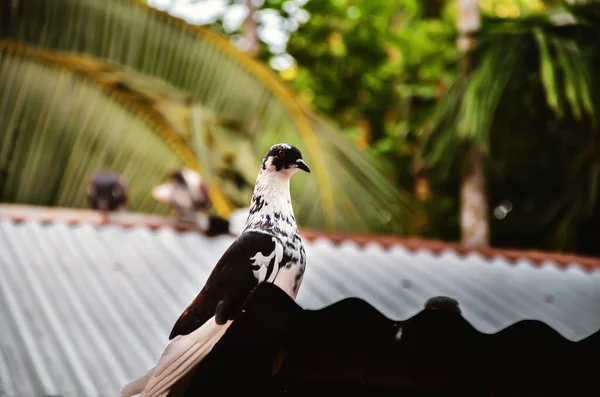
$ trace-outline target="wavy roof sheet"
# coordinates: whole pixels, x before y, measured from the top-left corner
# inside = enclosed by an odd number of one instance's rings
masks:
[[[76,223],[59,210],[51,220],[31,217],[9,217],[5,207],[0,215],[0,395],[26,397],[52,396],[77,397],[117,395],[121,385],[144,372],[156,362],[166,344],[172,324],[202,286],[214,264],[233,240],[234,236],[207,237],[197,232],[181,232],[169,227],[155,229],[141,223],[98,225],[82,216]],[[577,263],[577,257],[570,257],[567,264],[549,259],[504,258],[498,253],[492,259],[481,253],[459,252],[451,248],[436,250],[370,241],[336,240],[307,231],[305,240],[308,262],[306,275],[297,300],[303,308],[318,309],[350,296],[361,297],[390,318],[402,320],[419,313],[428,297],[444,295],[458,299],[465,318],[482,332],[492,333],[523,319],[541,320],[572,341],[583,339],[600,329],[600,269]]]

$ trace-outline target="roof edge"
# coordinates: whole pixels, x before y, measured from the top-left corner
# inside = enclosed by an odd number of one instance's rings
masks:
[[[370,234],[347,232],[335,232],[307,229],[302,229],[301,234],[311,242],[323,237],[335,244],[341,244],[345,242],[352,242],[360,246],[364,246],[374,243],[388,249],[398,246],[403,247],[412,252],[427,251],[438,255],[450,251],[464,257],[470,254],[477,254],[489,259],[500,257],[512,263],[522,260],[527,260],[539,265],[551,262],[557,264],[563,269],[573,265],[589,270],[600,270],[600,258],[579,255],[575,254],[511,248],[475,247],[468,247],[456,242],[448,242],[439,240],[380,234]]]
[[[190,223],[178,223],[174,217],[124,211],[112,212],[105,215],[98,211],[87,209],[14,204],[0,203],[0,221],[7,220],[15,223],[32,222],[38,222],[42,224],[65,223],[70,225],[87,224],[91,224],[97,226],[113,225],[125,228],[141,227],[153,230],[168,228],[179,232],[194,232],[205,234],[197,225]]]
[[[472,254],[477,254],[489,259],[500,257],[512,263],[516,263],[521,260],[527,260],[539,265],[553,263],[562,268],[574,266],[582,268],[588,271],[600,270],[600,258],[589,257],[568,253],[557,253],[535,250],[512,249],[502,248],[479,248],[462,246],[458,243],[412,237],[379,234],[329,231],[304,228],[300,229],[301,236],[309,241],[315,241],[319,239],[326,239],[337,245],[348,242],[364,247],[369,244],[375,244],[387,249],[400,246],[412,252],[427,251],[437,255],[447,252],[453,252],[463,257]],[[7,220],[15,223],[30,222],[38,222],[42,224],[63,223],[74,225],[86,223],[99,226],[106,225],[114,225],[126,228],[142,227],[154,230],[167,228],[180,232],[193,232],[206,235],[197,225],[179,223],[172,217],[148,214],[128,212],[115,212],[106,216],[94,210],[59,207],[53,207],[0,203],[0,221]]]

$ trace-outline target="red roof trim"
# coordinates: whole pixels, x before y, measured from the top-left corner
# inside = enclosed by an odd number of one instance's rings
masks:
[[[571,265],[576,265],[587,270],[600,269],[600,258],[588,257],[565,253],[555,253],[542,251],[517,249],[465,247],[457,243],[411,237],[406,237],[387,235],[367,234],[323,231],[303,229],[302,236],[310,241],[325,238],[333,243],[338,244],[346,242],[352,242],[360,246],[364,246],[370,243],[375,243],[385,248],[391,248],[395,246],[401,246],[410,251],[416,251],[423,250],[438,254],[448,251],[452,251],[460,255],[477,254],[489,259],[500,257],[511,262],[517,262],[521,260],[528,260],[539,266],[547,262],[553,262],[562,267],[567,267]]]
[[[306,229],[301,229],[302,237],[310,241],[314,241],[320,238],[324,238],[335,244],[351,242],[361,246],[374,243],[386,248],[401,246],[411,251],[425,250],[437,254],[447,251],[453,251],[460,255],[475,253],[487,258],[501,257],[512,262],[527,260],[539,265],[549,262],[553,262],[564,268],[573,265],[589,270],[600,269],[600,258],[585,257],[572,254],[552,253],[540,251],[490,248],[473,248],[461,246],[460,244],[412,237],[404,237],[388,235],[335,232]],[[115,225],[126,228],[143,227],[153,230],[168,228],[181,232],[202,232],[197,227],[177,224],[173,218],[146,214],[120,212],[111,214],[106,217],[94,210],[32,206],[9,204],[0,204],[0,220],[8,220],[16,223],[29,222],[39,222],[43,224],[62,222],[72,225],[87,223],[98,225]]]

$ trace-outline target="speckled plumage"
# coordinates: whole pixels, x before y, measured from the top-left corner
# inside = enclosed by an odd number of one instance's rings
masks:
[[[293,173],[298,172],[298,167],[287,170],[277,170],[272,153],[280,145],[274,145],[263,159],[254,190],[244,232],[255,231],[273,236],[277,249],[282,251],[281,258],[277,258],[278,271],[284,270],[288,274],[278,281],[277,277],[278,273],[272,276],[272,280],[258,280],[273,282],[294,298],[297,294],[304,274],[306,263],[305,250],[297,228],[290,196],[290,178]],[[283,285],[289,281],[290,275],[293,285]],[[284,149],[293,150],[289,144]],[[301,158],[299,150],[297,155]]]

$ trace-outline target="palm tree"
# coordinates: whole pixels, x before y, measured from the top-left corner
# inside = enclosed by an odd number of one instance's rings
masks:
[[[0,118],[0,141],[10,142],[26,133],[30,142],[38,142],[38,148],[21,148],[25,163],[38,156],[40,165],[52,163],[50,159],[66,158],[77,151],[90,162],[89,167],[109,166],[128,171],[141,197],[132,210],[157,211],[148,197],[156,178],[143,178],[134,171],[156,163],[153,173],[163,176],[167,168],[184,164],[200,171],[217,197],[216,211],[225,216],[234,208],[248,202],[257,162],[268,146],[275,142],[289,141],[298,145],[315,171],[313,176],[299,180],[292,186],[298,221],[305,226],[353,230],[402,231],[407,214],[407,198],[385,177],[385,166],[345,138],[332,121],[314,113],[291,92],[270,69],[234,47],[229,41],[207,28],[195,26],[134,0],[26,0],[10,17],[3,31],[5,48],[18,46],[11,39],[28,45],[18,60],[8,55],[2,58],[2,68],[9,62],[36,63],[30,58],[41,54],[73,69],[73,75],[81,76],[79,63],[89,65],[83,82],[65,83],[65,88],[93,84],[106,108],[103,116],[82,124],[66,116],[52,124],[54,111],[36,115],[25,101],[21,114],[8,107]],[[38,93],[27,96],[21,90],[22,86],[2,74],[0,78],[11,90],[3,92],[3,103],[36,98],[41,109],[54,109],[61,101],[70,113],[98,111],[96,103],[82,100],[71,103],[72,94],[65,90],[60,98],[52,83],[65,73],[63,69],[46,64],[47,83],[27,88]],[[25,193],[15,196],[11,186],[34,186],[32,173],[19,173],[13,156],[6,155],[2,166],[9,172],[2,200],[80,206],[74,195],[41,195],[35,199]],[[86,128],[102,136],[112,130],[130,135],[148,155],[141,163],[129,157],[131,148],[116,144],[109,159],[89,145]],[[67,183],[80,187],[85,171],[68,174],[60,159],[56,178],[69,179]],[[42,136],[62,137],[68,144],[53,151],[45,150],[52,140],[43,141]],[[150,132],[164,142],[164,149],[149,149]],[[15,66],[20,81],[32,81],[37,77]],[[122,124],[114,125],[110,108],[119,110],[123,118]],[[126,97],[134,102],[136,111],[123,112],[127,105]],[[101,80],[106,67],[119,71]],[[171,151],[172,160],[165,160],[161,151]],[[132,126],[124,132],[122,125]]]
[[[7,175],[2,187],[3,201],[22,202],[45,205],[65,204],[84,207],[83,182],[94,169],[108,167],[121,170],[125,178],[132,180],[142,180],[150,186],[160,183],[163,178],[165,169],[187,166],[198,168],[198,161],[183,137],[191,133],[185,121],[189,116],[188,95],[174,91],[157,81],[144,78],[118,65],[81,55],[34,49],[17,42],[6,40],[0,42],[0,87],[3,94],[0,103],[0,124],[2,128],[0,156],[0,167]],[[144,184],[132,183],[132,206],[141,210],[153,212],[161,209],[146,194]],[[216,198],[221,206],[222,194],[216,189]]]
[[[557,130],[562,134],[573,134],[578,131],[587,136],[588,147],[571,157],[566,173],[570,178],[571,189],[566,189],[545,200],[553,203],[548,209],[545,222],[556,230],[557,246],[564,247],[578,220],[598,200],[598,153],[596,147],[600,106],[600,84],[597,73],[600,50],[600,1],[587,1],[571,5],[556,6],[518,19],[503,19],[487,16],[483,18],[480,32],[475,37],[478,43],[467,53],[471,67],[468,77],[463,76],[448,90],[437,111],[434,131],[429,143],[428,156],[429,164],[445,167],[460,157],[465,158],[465,150],[470,153],[472,161],[462,185],[473,178],[477,201],[486,198],[484,165],[489,161],[489,155],[494,148],[491,143],[518,139],[527,140],[527,132],[534,128],[538,134],[548,130],[548,139],[554,139]],[[479,221],[483,225],[488,209]],[[476,243],[485,244],[483,236]]]

